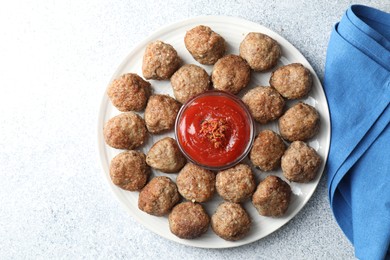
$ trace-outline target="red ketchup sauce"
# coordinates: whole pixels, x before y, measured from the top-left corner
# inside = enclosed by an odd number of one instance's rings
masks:
[[[182,151],[191,161],[207,168],[216,169],[226,168],[232,166],[240,161],[246,156],[250,149],[253,139],[254,132],[252,119],[244,104],[236,96],[219,91],[209,91],[194,98],[184,105],[178,115],[176,126],[176,137]]]

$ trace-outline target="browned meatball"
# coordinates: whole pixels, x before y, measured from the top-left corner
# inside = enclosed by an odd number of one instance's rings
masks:
[[[198,237],[205,233],[208,229],[210,221],[210,218],[201,204],[187,201],[179,204],[174,207],[169,215],[169,226],[172,233],[180,238],[185,239],[193,239]]]
[[[303,141],[307,140],[311,138],[318,133],[320,126],[320,118],[318,113],[315,108],[307,104],[300,102],[287,110],[283,116],[279,118],[279,129],[281,136],[285,139],[289,141]]]
[[[281,56],[281,49],[278,43],[273,39],[267,35],[260,33],[250,32],[252,33],[247,34],[243,41],[241,43],[239,48],[240,56],[246,60],[251,68],[256,71],[262,71],[270,69],[276,65],[278,61]]]
[[[286,151],[281,160],[281,165],[283,173],[286,179],[296,182],[304,183],[309,182],[315,178],[317,174],[319,168],[321,164],[321,158],[313,148],[309,146],[305,143],[301,141],[293,141],[289,147]]]
[[[284,153],[286,149],[286,146],[281,137],[276,133],[270,130],[262,130],[255,139],[253,146],[250,152],[250,159],[254,165],[258,167],[263,171],[269,171],[277,169],[280,165],[281,158]]]
[[[247,235],[250,229],[251,225],[251,220],[248,214],[245,210],[240,204],[236,203],[229,202],[225,202],[220,204],[211,218],[211,225],[213,230],[217,235],[226,240],[231,241],[236,241],[242,238]]]
[[[260,182],[252,198],[252,202],[255,207],[260,215],[266,216],[277,217],[281,216],[285,214],[289,206],[290,201],[292,192],[290,186],[284,181],[278,177],[270,175],[272,176],[267,176],[264,180]]]
[[[211,199],[214,193],[215,189],[215,174],[212,172],[203,168],[192,163],[187,163],[177,176],[177,184],[179,192],[184,198],[193,202],[205,202]]]
[[[148,136],[147,131],[144,120],[140,116],[133,112],[125,112],[114,117],[109,120],[105,125],[103,131],[104,138],[106,143],[110,146],[114,148],[121,149],[133,149],[138,147],[142,145],[146,140]]]
[[[191,98],[197,95],[206,91],[210,88],[210,78],[206,71],[202,68],[196,65],[190,64],[182,66],[179,70],[175,72],[171,78],[171,83],[175,97],[179,102],[184,103]]]
[[[150,170],[149,166],[145,163],[145,155],[141,152],[131,150],[133,151],[126,151],[119,154],[112,159],[110,165],[110,176],[113,183],[123,189],[131,191],[138,191],[142,189],[145,185],[147,181],[150,174]]]
[[[176,184],[169,178],[164,176],[155,177],[143,188],[139,194],[138,205],[139,209],[149,214],[157,216],[162,216],[168,214],[174,205],[179,201],[180,197],[177,188]]]
[[[184,40],[185,45],[187,49],[191,54],[195,60],[202,64],[210,65],[214,63],[225,54],[226,50],[226,43],[223,37],[211,30],[211,28],[203,25],[200,25],[193,28],[186,33]]]
[[[259,86],[253,89],[252,89],[245,94],[242,99],[247,106],[253,118],[258,122],[262,124],[265,124],[280,117],[282,115],[285,102],[279,93],[272,87],[267,87]]]
[[[147,79],[153,79],[162,80],[169,79],[172,75],[180,66],[181,60],[173,46],[169,44],[165,43],[161,41],[157,41],[147,44],[145,52],[143,58],[142,70],[143,76]]]
[[[282,96],[288,99],[296,99],[305,97],[311,89],[312,85],[312,77],[310,71],[301,64],[297,63],[293,63],[279,68],[272,73],[270,80],[270,85],[276,89]]]
[[[148,99],[151,93],[151,84],[140,77],[136,74],[132,73],[127,73],[114,80],[109,86],[107,90],[107,94],[109,97],[113,105],[119,110],[123,112],[128,111],[140,111],[144,109],[146,105]]]
[[[245,60],[239,56],[230,54],[232,55],[227,55],[218,60],[214,66],[212,73],[212,80],[214,88],[235,94],[236,94],[244,88],[249,84],[251,72],[249,66]]]
[[[165,131],[173,129],[178,111],[179,111],[181,104],[171,97],[167,95],[161,95],[157,94],[150,97],[145,110],[145,114],[144,114],[146,126],[149,132],[153,134],[157,134]]]
[[[186,159],[180,150],[175,139],[168,137],[166,137],[156,142],[153,146],[152,146],[147,154],[146,159],[147,164],[155,169],[159,170],[163,172],[170,173],[178,172],[186,163]]]
[[[256,187],[254,175],[251,169],[248,165],[244,164],[240,164],[223,171],[219,172],[216,177],[216,189],[219,195],[228,201],[237,203],[242,202],[251,197]]]

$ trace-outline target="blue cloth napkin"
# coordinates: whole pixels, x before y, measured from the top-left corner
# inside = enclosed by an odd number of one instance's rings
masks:
[[[336,219],[342,230],[355,247],[355,256],[360,259],[390,259],[390,131],[389,127],[390,113],[390,14],[363,5],[353,5],[346,12],[339,23],[334,26],[327,51],[324,86],[330,109],[332,134],[330,150],[327,165],[330,204]]]

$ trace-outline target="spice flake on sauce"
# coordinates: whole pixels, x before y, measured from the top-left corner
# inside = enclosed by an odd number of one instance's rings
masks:
[[[221,148],[225,146],[226,146],[226,130],[228,129],[228,125],[226,120],[221,118],[219,119],[207,119],[202,122],[201,126],[200,135],[207,139],[211,142],[213,143],[215,148]]]

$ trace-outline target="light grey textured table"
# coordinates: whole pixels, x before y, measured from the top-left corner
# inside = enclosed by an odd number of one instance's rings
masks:
[[[353,259],[353,249],[335,222],[328,204],[325,174],[310,201],[296,217],[280,229],[257,242],[233,249],[213,250],[187,247],[162,238],[145,228],[131,217],[113,196],[103,178],[97,151],[97,118],[100,101],[110,77],[133,46],[161,26],[198,15],[227,15],[241,17],[261,24],[280,34],[300,50],[313,66],[319,77],[323,79],[326,49],[332,27],[352,2],[348,1],[299,1],[291,0],[275,2],[271,1],[168,1],[36,1],[21,3],[14,1],[2,5],[0,11],[0,94],[0,259],[51,258],[78,259],[117,259],[176,258],[191,259],[227,258],[238,259]],[[388,1],[359,1],[389,12],[390,6]]]

